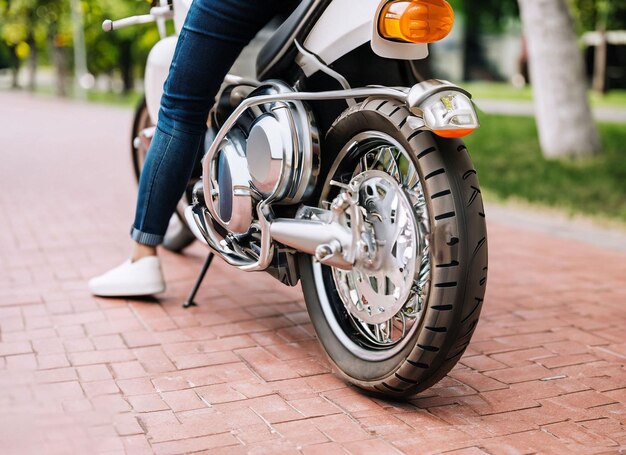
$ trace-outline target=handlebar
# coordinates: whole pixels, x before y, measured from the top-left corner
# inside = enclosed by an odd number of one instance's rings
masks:
[[[130,26],[154,22],[160,19],[165,20],[173,18],[174,14],[170,6],[160,6],[158,7],[152,7],[149,14],[133,16],[114,21],[107,19],[102,24],[102,28],[104,32],[108,32]]]

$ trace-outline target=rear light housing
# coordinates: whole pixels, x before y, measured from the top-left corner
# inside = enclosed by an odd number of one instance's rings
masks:
[[[429,80],[416,85],[410,90],[408,97],[408,103],[412,113],[422,118],[427,128],[440,137],[449,138],[458,138],[466,136],[475,131],[480,125],[470,94],[464,90],[447,81],[435,80]]]

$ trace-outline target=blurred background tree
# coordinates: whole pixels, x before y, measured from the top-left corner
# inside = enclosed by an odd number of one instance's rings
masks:
[[[40,59],[53,62],[57,70],[57,83],[56,88],[59,95],[65,95],[65,80],[67,72],[66,48],[71,42],[69,31],[69,10],[66,2],[53,0],[0,0],[0,37],[4,44],[4,54],[8,56],[8,63],[14,70],[13,84],[17,86],[17,72],[23,60],[27,60],[28,72],[28,80],[27,87],[31,90],[35,90],[37,70]],[[40,56],[41,51],[48,51],[48,55]]]
[[[502,32],[508,21],[519,17],[518,5],[516,0],[455,0],[451,2],[457,12],[462,14],[464,26],[463,39],[464,43],[463,70],[463,80],[476,80],[493,79],[495,72],[485,57],[485,51],[482,39],[486,33],[493,33]]]
[[[614,79],[626,79],[626,59],[622,51],[621,55],[623,60],[619,62],[620,49],[607,39],[607,32],[614,30],[626,30],[626,2],[618,2],[611,0],[573,0],[573,11],[577,21],[579,35],[595,30],[594,38],[588,41],[596,45],[589,48],[591,54],[589,60],[593,70],[593,89],[600,93],[605,93],[610,87]]]
[[[578,25],[578,31],[581,33],[585,31],[597,29],[598,27],[610,30],[622,30],[626,28],[626,2],[611,0],[572,0],[573,11]]]
[[[66,96],[68,83],[67,76],[73,69],[71,15],[69,0],[0,0],[0,67],[9,68],[12,72],[12,87],[18,87],[18,72],[25,63],[28,70],[26,88],[32,91],[36,89],[38,68],[41,64],[54,67],[55,77],[55,93],[61,96]],[[95,76],[108,75],[112,85],[114,74],[119,74],[124,92],[130,92],[134,87],[135,77],[143,76],[142,71],[148,51],[158,39],[158,34],[154,27],[133,27],[117,31],[113,34],[105,35],[100,27],[105,18],[118,18],[136,14],[148,13],[150,3],[143,0],[81,0],[80,5],[83,9],[85,41],[88,58],[88,71]]]
[[[88,56],[88,69],[92,74],[97,75],[105,74],[109,76],[108,80],[112,82],[114,73],[118,72],[121,78],[123,92],[128,93],[134,88],[136,76],[142,77],[146,59],[150,49],[158,40],[158,32],[153,25],[138,26],[121,29],[109,34],[104,34],[101,27],[102,21],[106,18],[120,18],[140,14],[147,14],[151,3],[144,0],[83,0],[83,9],[85,16],[85,37]]]

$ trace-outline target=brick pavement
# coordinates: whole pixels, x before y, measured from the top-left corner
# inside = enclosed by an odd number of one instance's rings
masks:
[[[402,404],[368,397],[334,377],[317,343],[298,288],[286,289],[264,274],[247,275],[217,262],[198,296],[200,306],[186,311],[179,307],[202,261],[203,250],[196,244],[185,256],[163,255],[169,290],[157,301],[106,300],[91,297],[84,287],[87,278],[115,264],[127,254],[126,234],[132,213],[134,188],[127,153],[131,113],[121,109],[50,100],[0,92],[0,441],[1,453],[88,453],[171,454],[201,452],[215,454],[417,454],[618,453],[626,451],[626,307],[626,254],[503,224],[489,224],[491,260],[490,281],[482,318],[468,351],[450,375],[430,390]]]

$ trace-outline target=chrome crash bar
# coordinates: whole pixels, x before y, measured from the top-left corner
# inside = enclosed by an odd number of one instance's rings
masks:
[[[189,223],[197,226],[200,232],[195,235],[204,239],[212,249],[230,264],[246,271],[259,271],[267,269],[273,258],[273,240],[295,248],[302,252],[315,255],[320,261],[344,269],[351,269],[357,259],[351,262],[335,253],[344,249],[353,249],[353,233],[334,223],[328,224],[306,219],[290,220],[270,220],[272,200],[266,200],[258,204],[257,209],[259,220],[257,227],[261,233],[261,247],[257,261],[251,261],[247,256],[232,249],[226,240],[217,236],[211,210],[198,204],[187,209],[186,215]],[[364,88],[317,92],[289,92],[256,96],[245,99],[234,111],[220,129],[203,160],[203,172],[205,176],[209,175],[209,168],[227,135],[242,114],[249,109],[262,104],[285,101],[317,101],[351,99],[378,98],[395,99],[405,103],[418,123],[415,127],[428,128],[421,117],[420,103],[432,95],[445,90],[451,90],[470,95],[462,89],[447,81],[432,80],[420,83],[409,89],[403,88],[370,87]],[[204,194],[210,194],[210,188],[204,187]],[[212,203],[207,200],[207,207]]]
[[[371,97],[398,99],[403,102],[407,102],[407,93],[398,89],[373,87],[369,88],[316,92],[289,92],[270,95],[255,96],[244,100],[234,111],[222,126],[203,160],[203,175],[209,175],[209,165],[213,161],[229,131],[234,127],[239,117],[249,109],[264,104],[283,101],[311,101],[353,99],[361,99]],[[230,264],[235,266],[245,271],[261,271],[267,269],[273,258],[272,230],[279,235],[284,232],[278,225],[278,219],[271,223],[268,218],[270,201],[262,201],[257,207],[257,213],[259,217],[261,236],[261,248],[258,260],[253,262],[229,248],[225,239],[219,239],[214,234],[215,230],[207,224],[214,224],[211,212],[197,205],[189,209],[186,215],[189,221],[194,220],[206,242],[214,251]],[[301,220],[300,224],[310,224],[312,229],[318,232],[313,226],[314,222]],[[204,187],[204,194],[210,194],[210,188]]]

